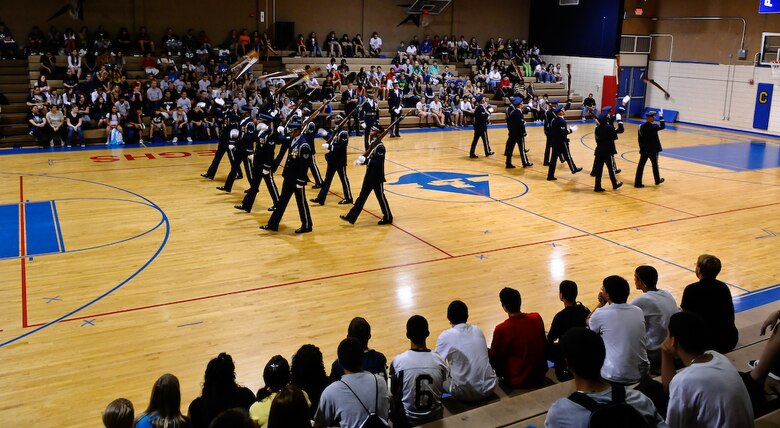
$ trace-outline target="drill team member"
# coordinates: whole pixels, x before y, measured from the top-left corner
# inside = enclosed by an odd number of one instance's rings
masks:
[[[504,154],[506,157],[506,168],[516,168],[512,163],[512,155],[516,144],[519,149],[523,168],[534,165],[528,160],[525,148],[525,139],[526,133],[524,115],[531,111],[527,107],[523,108],[523,100],[520,96],[511,98],[512,105],[507,108],[507,126],[509,132]]]
[[[324,205],[328,192],[335,174],[338,173],[342,185],[344,197],[338,204],[343,205],[349,204],[353,202],[352,195],[346,169],[347,163],[347,151],[349,139],[349,134],[348,130],[339,128],[335,130],[333,135],[327,142],[322,144],[322,147],[328,151],[325,156],[327,163],[327,168],[325,178],[321,186],[320,192],[316,198],[310,200],[320,205]]]
[[[480,95],[478,95],[474,98],[477,104],[473,114],[474,122],[474,136],[471,145],[469,157],[474,158],[478,157],[475,153],[476,146],[479,139],[482,139],[484,148],[485,156],[489,156],[494,154],[489,145],[488,132],[487,126],[488,120],[493,109],[486,106],[483,102],[484,98]]]
[[[552,110],[556,114],[556,118],[551,122],[550,129],[551,152],[547,180],[550,181],[558,180],[555,177],[555,170],[557,163],[559,157],[563,157],[568,164],[573,175],[583,169],[575,166],[568,149],[568,135],[578,129],[576,125],[569,129],[564,118],[565,112],[564,107],[559,105]]]
[[[638,137],[640,152],[640,159],[637,168],[635,180],[635,188],[641,188],[645,187],[642,183],[642,177],[644,168],[648,159],[651,161],[655,184],[658,185],[664,182],[664,178],[661,178],[658,163],[658,156],[662,149],[658,135],[658,131],[665,129],[665,122],[663,118],[663,110],[661,109],[659,114],[660,120],[660,124],[656,125],[654,121],[657,111],[649,111],[646,116],[646,122],[639,126]]]
[[[618,182],[616,178],[612,163],[613,156],[617,153],[615,143],[619,134],[624,132],[621,114],[616,115],[617,129],[612,125],[610,116],[611,106],[604,108],[598,118],[598,124],[595,130],[595,138],[596,142],[594,175],[595,179],[594,191],[599,192],[604,192],[605,190],[601,185],[602,174],[604,166],[606,166],[612,185],[615,190],[622,186],[623,182]]]
[[[377,223],[380,225],[392,224],[393,218],[386,198],[384,194],[383,185],[385,181],[384,168],[384,162],[386,153],[386,149],[381,139],[381,135],[384,131],[380,125],[374,125],[369,132],[374,140],[366,155],[362,155],[355,161],[355,165],[364,164],[368,165],[366,171],[360,193],[353,206],[347,215],[340,216],[341,219],[354,224],[362,210],[366,200],[372,191],[375,193],[383,215],[382,219]]]
[[[235,205],[236,209],[243,210],[250,213],[259,190],[260,183],[264,179],[273,203],[268,211],[273,211],[278,201],[279,197],[278,189],[276,185],[271,171],[274,164],[274,146],[277,139],[283,138],[282,134],[276,132],[273,128],[273,116],[261,113],[257,116],[263,121],[258,126],[258,135],[254,155],[252,176],[253,180],[248,191],[245,195],[241,205]]]

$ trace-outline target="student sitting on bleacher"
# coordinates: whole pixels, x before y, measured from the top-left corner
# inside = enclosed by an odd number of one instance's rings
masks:
[[[514,388],[538,388],[542,386],[548,369],[545,354],[545,344],[544,323],[539,313],[533,312],[527,313],[521,312],[521,296],[518,290],[504,287],[498,295],[503,309],[509,317],[495,328],[489,352],[491,364],[505,383]]]
[[[379,375],[386,379],[387,361],[385,355],[369,347],[369,341],[371,337],[371,327],[367,320],[361,317],[354,317],[351,321],[348,327],[347,336],[358,340],[363,347],[362,370]],[[337,358],[332,364],[331,371],[329,376],[332,381],[337,381],[341,379],[344,374],[344,370]]]
[[[548,359],[554,363],[556,376],[559,381],[564,381],[572,379],[572,376],[566,367],[560,348],[560,340],[567,331],[576,327],[586,327],[586,319],[590,314],[590,310],[577,301],[578,291],[577,285],[574,281],[564,280],[559,284],[559,298],[564,305],[564,309],[557,313],[553,319],[551,326],[547,336],[547,351]]]
[[[647,340],[647,352],[652,371],[660,374],[661,353],[660,348],[665,339],[669,320],[674,313],[678,312],[678,308],[674,298],[668,291],[657,289],[658,273],[656,269],[645,265],[635,268],[634,280],[636,289],[643,293],[632,300],[631,304],[640,308],[644,315]]]
[[[476,326],[467,324],[468,316],[468,308],[465,303],[459,300],[455,300],[448,306],[447,317],[452,327],[442,332],[437,340],[436,351],[448,364],[451,374],[450,394],[457,399],[464,401],[477,401],[488,397],[492,395],[497,383],[497,377],[490,364],[486,340],[481,330]]]
[[[680,306],[684,310],[696,313],[702,317],[709,329],[713,342],[713,349],[721,353],[727,353],[734,349],[738,340],[738,331],[735,325],[735,313],[731,293],[728,286],[723,282],[716,279],[721,269],[721,261],[715,256],[705,254],[698,257],[696,268],[696,275],[700,281],[689,285],[685,288]]]
[[[603,286],[598,296],[599,304],[589,318],[589,328],[602,336],[607,351],[605,360],[602,370],[602,377],[611,382],[616,383],[629,384],[637,382],[649,373],[649,363],[647,359],[645,323],[642,310],[635,306],[626,303],[629,295],[629,284],[625,279],[619,276],[614,275],[603,279]]]
[[[597,333],[583,328],[572,328],[561,339],[562,352],[569,370],[574,377],[574,387],[577,392],[566,398],[558,399],[549,409],[545,423],[546,428],[566,427],[571,428],[586,428],[590,426],[592,412],[582,404],[605,404],[615,401],[615,395],[623,393],[625,403],[634,409],[633,416],[638,412],[641,422],[650,427],[665,428],[667,425],[657,411],[651,400],[640,392],[618,385],[614,386],[601,377],[602,366],[605,361],[606,353],[604,341]],[[638,424],[620,424],[615,426],[639,428]]]
[[[673,315],[669,321],[668,336],[663,345],[662,360],[663,371],[662,376],[664,388],[670,394],[667,419],[670,428],[729,427],[749,428],[754,426],[754,416],[748,392],[738,372],[727,358],[715,351],[711,351],[708,345],[705,320],[693,312],[681,312]],[[674,362],[674,358],[679,358],[686,367],[677,374]]]

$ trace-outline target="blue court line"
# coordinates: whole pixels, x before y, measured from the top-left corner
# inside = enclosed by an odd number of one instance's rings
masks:
[[[27,255],[34,256],[47,253],[56,253],[60,252],[60,247],[57,238],[56,228],[50,200],[44,202],[25,202],[25,225],[27,244]]]
[[[560,225],[572,229],[581,233],[601,240],[638,253],[661,262],[680,268],[689,272],[695,272],[690,268],[660,257],[618,242],[613,240],[590,232],[580,228],[527,209],[522,207],[517,206],[505,201],[495,199],[495,198],[483,195],[479,195],[492,199],[497,202]],[[391,160],[385,159],[389,162],[401,167],[421,174],[426,175],[425,171],[421,171]],[[737,285],[726,283],[728,286],[747,292],[748,290]],[[435,177],[428,175],[432,178],[436,178]],[[354,147],[352,149],[358,149]]]
[[[7,172],[0,172],[0,175],[22,175],[69,180],[71,181],[92,184],[109,188],[132,195],[146,202],[159,211],[162,215],[166,228],[164,237],[160,245],[153,255],[133,273],[117,285],[92,300],[73,310],[57,318],[16,337],[12,338],[0,343],[0,348],[21,340],[50,326],[60,322],[87,308],[111,294],[122,287],[141,273],[159,256],[166,245],[170,236],[170,222],[164,211],[157,205],[149,199],[137,193],[108,184],[76,178],[38,174],[23,174]]]
[[[20,212],[20,207],[18,203],[12,204],[0,205],[0,259],[8,257],[18,258],[20,255],[20,220],[19,216]]]
[[[775,285],[733,297],[735,312],[742,312],[780,300],[780,284]]]
[[[51,202],[52,210],[54,217],[54,221],[57,232],[60,249],[61,252],[66,252],[66,248],[64,242],[61,226],[58,215],[58,212],[56,207],[56,203],[53,199]]]

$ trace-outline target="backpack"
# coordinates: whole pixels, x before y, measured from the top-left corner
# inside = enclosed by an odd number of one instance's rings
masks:
[[[368,414],[364,420],[358,426],[358,428],[389,428],[389,424],[376,413],[376,411],[378,408],[378,379],[375,378],[376,384],[375,412],[370,411],[363,403],[355,393],[343,380],[338,380],[341,382],[349,389],[364,409]],[[372,373],[371,377],[375,377]]]
[[[568,399],[583,407],[591,412],[589,423],[589,428],[622,428],[626,427],[637,428],[651,428],[642,415],[632,406],[626,403],[626,391],[624,386],[618,385],[613,385],[612,390],[612,401],[604,404],[597,402],[583,392],[576,392],[571,394]]]

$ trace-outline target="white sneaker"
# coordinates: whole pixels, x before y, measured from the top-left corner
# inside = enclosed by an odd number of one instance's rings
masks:
[[[192,142],[193,141],[191,137],[187,137],[187,141],[190,142]]]
[[[758,367],[759,361],[760,360],[751,360],[746,364],[752,369],[754,369]],[[780,381],[780,375],[776,374],[771,371],[768,374],[769,377],[776,381]]]
[[[173,144],[174,143],[178,142],[178,138],[176,137],[175,136],[172,140]]]
[[[49,145],[51,146],[49,147],[54,147],[54,141],[55,140],[51,139]]]

